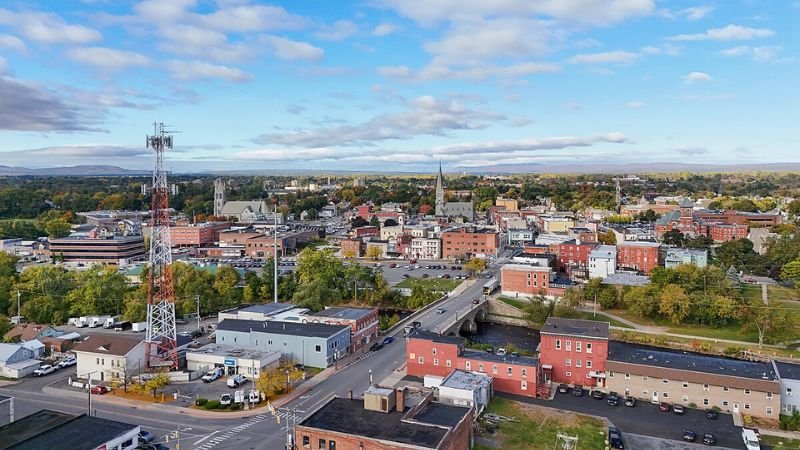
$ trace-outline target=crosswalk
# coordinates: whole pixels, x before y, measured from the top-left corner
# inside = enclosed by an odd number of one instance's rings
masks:
[[[208,450],[212,449],[241,432],[259,423],[269,420],[276,420],[272,414],[261,414],[251,418],[235,427],[226,430],[206,437],[198,440],[194,444],[196,450]],[[286,416],[289,414],[288,411],[278,411],[275,415],[280,418],[282,424],[286,420]]]

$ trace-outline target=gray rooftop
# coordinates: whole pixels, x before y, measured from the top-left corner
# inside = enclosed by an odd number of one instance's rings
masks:
[[[484,351],[472,349],[465,349],[462,354],[462,357],[490,362],[496,362],[519,365],[534,366],[538,364],[538,359],[533,357],[523,356],[512,356],[511,354],[501,355]]]
[[[553,334],[608,339],[609,335],[609,322],[595,321],[589,320],[549,317],[545,322],[540,331],[541,334]]]
[[[35,413],[17,420],[0,428],[0,450],[13,449],[49,449],[94,450],[107,442],[132,430],[137,426],[111,420],[83,415],[76,416],[66,413],[48,410],[41,410]]]
[[[248,320],[224,319],[217,327],[218,330],[243,332],[256,332],[283,335],[288,335],[323,338],[330,338],[340,333],[344,330],[348,330],[348,334],[351,327],[344,325],[335,325],[312,323],[304,323]]]
[[[603,279],[602,284],[611,285],[634,286],[644,286],[650,283],[649,277],[645,276],[626,273],[615,273],[609,275]]]
[[[272,315],[292,309],[294,305],[287,303],[264,303],[262,304],[254,304],[237,308],[238,311],[246,312],[259,313],[266,315]]]
[[[776,380],[777,376],[770,363],[747,361],[724,357],[642,345],[611,341],[609,345],[608,361],[613,361],[682,370],[687,370],[715,375],[731,376],[762,380]]]
[[[796,364],[777,361],[774,361],[778,371],[780,378],[796,380],[800,380],[800,364]]]
[[[338,319],[353,320],[357,320],[367,316],[372,313],[373,313],[374,309],[360,308],[330,307],[310,315],[317,317],[328,317]]]
[[[490,385],[491,377],[477,373],[462,371],[464,370],[455,370],[442,381],[441,386],[444,386],[457,389],[472,389],[475,385],[483,387]]]
[[[408,336],[412,338],[423,339],[441,343],[444,343],[458,345],[463,345],[464,339],[460,337],[454,336],[446,336],[435,333],[428,330],[418,329]]]

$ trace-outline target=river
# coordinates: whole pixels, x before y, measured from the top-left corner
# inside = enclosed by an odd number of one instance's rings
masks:
[[[509,344],[528,353],[534,353],[540,341],[539,332],[525,327],[498,324],[486,322],[477,322],[477,326],[478,332],[474,334],[462,334],[462,336],[476,343],[489,344],[496,348],[501,347],[508,347]]]

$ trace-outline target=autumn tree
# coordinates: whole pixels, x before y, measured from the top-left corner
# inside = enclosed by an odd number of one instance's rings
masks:
[[[486,267],[486,260],[477,258],[473,258],[465,263],[464,268],[471,277],[483,271]]]
[[[776,301],[771,301],[768,305],[758,300],[753,300],[744,305],[741,315],[742,321],[742,331],[754,331],[757,333],[759,349],[763,347],[764,343],[778,343],[797,336],[798,328],[797,324],[798,318],[794,310],[790,308],[782,302]]]
[[[381,247],[372,245],[374,246],[369,246],[367,250],[367,257],[373,260],[377,260],[381,258],[383,255],[383,251]]]
[[[680,324],[689,314],[691,306],[690,298],[680,286],[673,284],[668,284],[662,291],[659,297],[659,312],[668,318],[674,324]]]

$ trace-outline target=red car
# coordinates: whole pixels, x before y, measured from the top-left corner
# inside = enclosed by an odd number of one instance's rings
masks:
[[[110,392],[110,388],[104,385],[96,385],[90,388],[90,390],[91,394],[100,395],[102,395],[108,392]]]
[[[670,410],[670,404],[666,402],[661,402],[659,405],[659,411],[664,412],[669,412]]]

